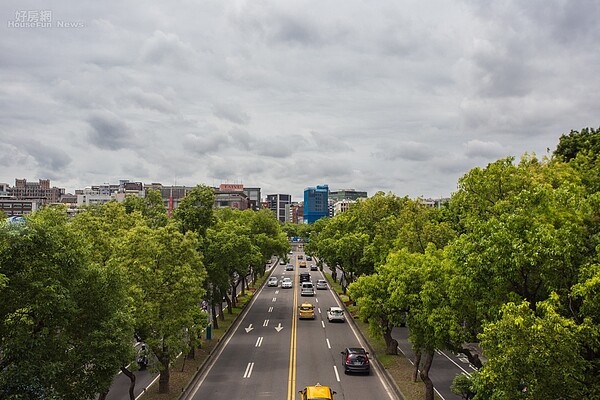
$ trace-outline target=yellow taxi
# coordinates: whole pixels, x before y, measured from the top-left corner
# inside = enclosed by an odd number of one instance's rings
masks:
[[[303,390],[299,391],[302,400],[333,400],[336,393],[335,391],[331,390],[331,388],[327,386],[323,386],[318,383],[314,386],[306,386]]]
[[[302,260],[303,261],[299,261],[299,267],[301,268],[305,268],[307,264],[306,265],[306,261]]]
[[[299,319],[315,319],[315,317],[314,306],[310,303],[302,303],[299,307]]]

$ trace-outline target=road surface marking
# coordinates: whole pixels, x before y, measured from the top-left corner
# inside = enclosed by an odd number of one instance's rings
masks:
[[[269,323],[269,319],[266,319],[263,324],[263,327],[267,327]]]
[[[323,320],[321,320],[321,324],[324,329],[325,327],[325,325]]]
[[[269,307],[268,311],[269,313],[273,312],[274,307],[270,306],[272,307]]]
[[[337,368],[336,366],[332,367],[334,368],[334,372],[336,377],[337,382],[340,382],[340,379]]]
[[[258,337],[257,341],[255,345],[255,347],[261,347],[263,341],[263,337]]]
[[[328,338],[326,338],[327,345],[329,349],[331,349],[331,345],[330,342]]]
[[[247,333],[248,333],[254,329],[252,326],[252,324],[248,324],[250,325],[246,328],[244,328],[246,332]]]
[[[243,378],[250,378],[254,364],[255,363],[248,363],[246,370],[243,376]]]
[[[276,298],[275,296],[272,300],[272,302],[276,302]]]
[[[280,332],[283,328],[280,322],[276,328],[275,326],[275,330],[278,332]]]

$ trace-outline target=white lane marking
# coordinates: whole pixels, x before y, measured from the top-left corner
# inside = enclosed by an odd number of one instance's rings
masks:
[[[249,363],[247,367],[243,376],[243,378],[250,378],[254,364],[255,363]]]
[[[340,382],[340,379],[337,368],[336,366],[332,367],[334,368],[334,372],[336,377],[337,382]]]
[[[318,313],[322,313],[321,312],[320,306],[318,309],[317,307]]]
[[[280,322],[276,328],[275,326],[275,330],[279,333],[283,328]]]
[[[269,323],[269,319],[266,319],[263,324],[263,327],[267,327]]]
[[[276,302],[276,298],[274,297],[272,300],[272,302]]]
[[[263,337],[258,337],[257,341],[255,345],[255,347],[261,347],[263,341]]]
[[[244,328],[246,332],[247,333],[248,333],[254,329],[252,326],[252,324],[248,324],[250,325],[246,328]]]
[[[275,307],[270,306],[272,307],[269,307],[268,311],[269,313],[273,312],[274,308]]]
[[[319,301],[318,298],[315,298],[315,300],[318,304]]]
[[[321,320],[321,324],[323,328],[325,328],[325,324],[324,324],[323,320]]]
[[[329,340],[330,339],[326,338],[326,342],[327,342],[328,349],[331,349],[331,345]]]
[[[471,376],[471,374],[463,368],[457,363],[448,356],[445,352],[441,352],[441,356],[442,355],[445,357],[455,365],[464,373],[469,377]]]
[[[279,294],[279,290],[276,290],[275,293],[276,295]]]

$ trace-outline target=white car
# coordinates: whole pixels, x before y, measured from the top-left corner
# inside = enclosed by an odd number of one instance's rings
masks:
[[[329,307],[327,310],[327,318],[329,322],[345,322],[345,318],[343,309],[339,307]]]
[[[278,278],[274,277],[270,277],[268,280],[267,284],[270,288],[272,286],[277,287],[278,285]]]
[[[325,290],[329,287],[327,287],[327,283],[325,280],[321,279],[319,279],[316,284],[316,289],[319,290]]]
[[[293,287],[293,283],[291,278],[283,278],[282,282],[281,283],[281,287],[284,288],[291,288]]]

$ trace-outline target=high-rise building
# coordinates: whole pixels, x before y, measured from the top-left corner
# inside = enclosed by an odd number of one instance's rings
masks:
[[[334,202],[346,200],[356,200],[360,198],[367,198],[367,191],[358,191],[354,189],[342,189],[335,191],[329,191],[329,199],[334,201]]]
[[[39,179],[39,182],[29,182],[25,179],[15,179],[15,186],[11,188],[8,188],[8,194],[17,199],[40,199],[43,204],[58,203],[62,195],[65,194],[65,188],[50,187],[50,180],[46,179]]]
[[[329,206],[328,198],[329,190],[328,185],[317,185],[319,186],[306,188],[304,191],[304,223],[312,223],[321,218],[328,217],[329,215]]]
[[[286,205],[291,204],[291,195],[287,194],[271,194],[267,196],[267,200],[268,208],[272,210],[275,214],[277,219],[281,222],[286,222]]]

